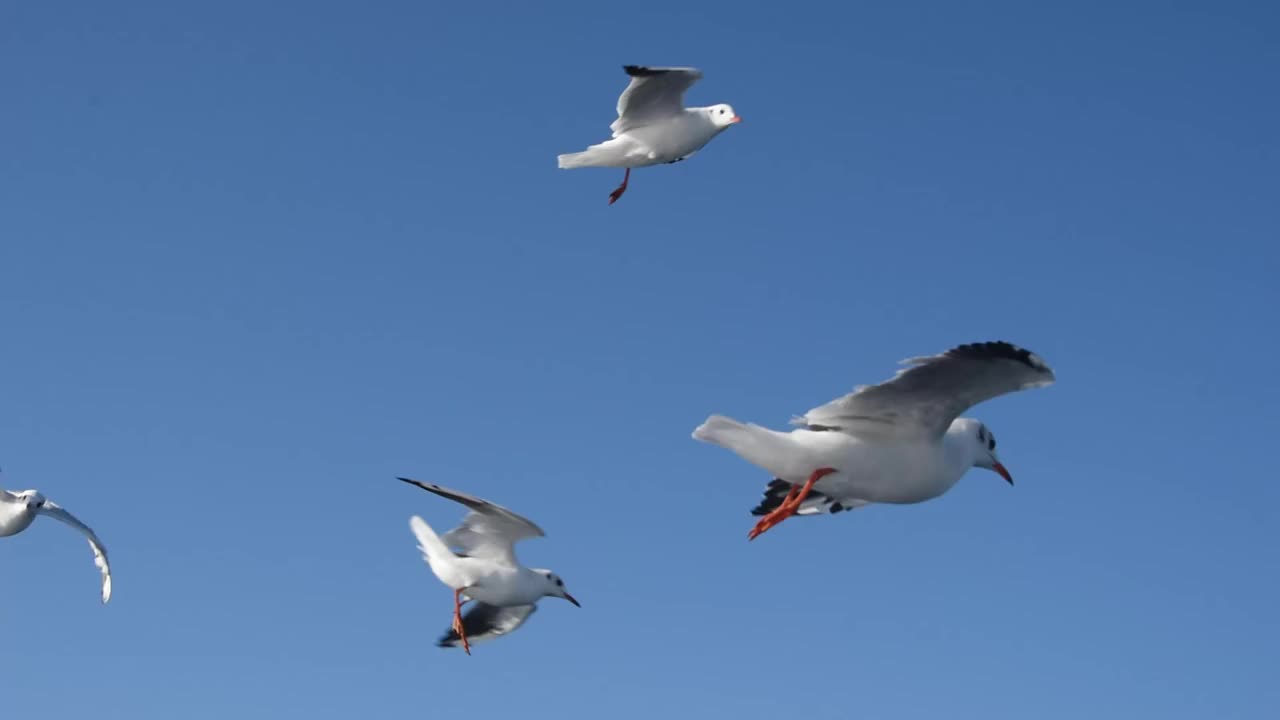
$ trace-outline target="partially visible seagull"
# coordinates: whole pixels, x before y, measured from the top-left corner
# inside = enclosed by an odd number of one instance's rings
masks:
[[[742,121],[730,105],[724,104],[692,108],[683,107],[683,95],[703,75],[697,69],[688,67],[660,68],[627,65],[623,68],[632,79],[617,102],[618,117],[611,125],[613,139],[589,147],[583,152],[558,155],[558,167],[568,169],[582,167],[626,167],[623,183],[609,195],[609,205],[617,201],[628,188],[630,169],[684,160],[695,153],[726,128]]]
[[[918,503],[944,494],[973,466],[994,471],[1012,485],[1013,478],[997,456],[995,435],[979,420],[958,417],[974,405],[1003,394],[1053,384],[1056,376],[1039,356],[1003,341],[961,345],[936,356],[912,358],[902,362],[909,367],[882,384],[858,387],[851,393],[821,406],[791,421],[802,428],[783,433],[714,414],[693,432],[693,438],[724,447],[776,476],[752,514],[763,517],[748,535],[751,540],[794,514],[834,513],[874,503]]]
[[[437,642],[440,647],[454,647],[460,641],[465,652],[470,655],[470,644],[508,634],[521,626],[536,609],[536,601],[545,596],[562,598],[579,607],[578,601],[568,593],[561,578],[548,570],[525,568],[515,558],[514,544],[521,539],[544,536],[543,530],[529,520],[507,509],[482,499],[437,485],[404,478],[397,479],[462,504],[471,509],[457,528],[439,537],[419,516],[411,517],[410,527],[429,566],[439,580],[454,590],[454,614],[451,630]],[[460,613],[463,596],[475,603],[464,616]]]
[[[101,599],[104,604],[109,601],[112,589],[111,577],[106,550],[94,532],[70,513],[35,490],[27,490],[16,493],[0,489],[0,537],[15,535],[29,527],[38,515],[47,516],[60,521],[80,531],[87,539],[94,556],[94,560],[102,575]]]

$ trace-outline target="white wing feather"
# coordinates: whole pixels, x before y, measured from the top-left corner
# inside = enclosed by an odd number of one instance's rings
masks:
[[[635,66],[623,66],[632,80],[619,98],[617,106],[618,117],[610,126],[615,137],[630,130],[677,116],[684,108],[684,93],[703,76],[697,69],[688,67],[658,68]]]
[[[442,535],[441,540],[462,555],[488,559],[514,566],[517,565],[514,544],[523,539],[545,536],[543,530],[526,518],[492,502],[458,491],[437,485],[404,478],[398,479],[472,508],[458,527]]]
[[[56,503],[47,501],[38,509],[38,513],[55,519],[78,530],[85,536],[94,555],[94,561],[102,575],[102,590],[101,597],[104,604],[109,601],[112,591],[112,584],[109,564],[105,548],[92,529],[86,525]]]

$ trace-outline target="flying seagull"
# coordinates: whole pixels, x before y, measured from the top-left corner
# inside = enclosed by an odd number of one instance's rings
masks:
[[[94,560],[102,575],[101,599],[104,604],[109,601],[112,589],[111,577],[106,550],[94,532],[70,513],[35,490],[27,490],[15,493],[0,489],[0,537],[15,535],[28,528],[38,515],[50,517],[79,530],[87,539],[94,556]]]
[[[1013,478],[997,456],[995,435],[982,422],[959,415],[978,403],[1011,392],[1050,385],[1056,380],[1053,372],[1038,355],[1005,342],[988,342],[962,345],[935,356],[912,358],[902,362],[908,367],[889,380],[874,386],[863,386],[792,421],[801,428],[784,433],[714,414],[693,432],[693,437],[731,450],[775,476],[753,514],[763,517],[748,535],[751,540],[791,516],[838,512],[874,503],[914,504],[945,494],[973,466],[995,471],[1012,485]]]
[[[529,520],[501,506],[462,492],[406,478],[397,479],[462,504],[471,509],[460,525],[440,537],[418,516],[411,517],[410,527],[429,566],[439,580],[454,590],[454,612],[451,630],[438,641],[439,647],[455,647],[460,641],[465,652],[470,655],[470,644],[507,634],[520,627],[537,608],[536,601],[545,596],[562,598],[579,607],[578,601],[568,593],[561,578],[548,570],[525,568],[515,558],[514,544],[522,539],[544,536],[543,530]],[[461,613],[463,596],[474,603],[464,617]]]
[[[612,139],[589,147],[583,152],[558,155],[558,167],[566,169],[585,167],[626,167],[622,184],[609,195],[609,205],[617,201],[628,188],[630,169],[680,161],[691,156],[729,126],[742,121],[730,105],[724,104],[693,108],[684,108],[683,95],[703,75],[697,69],[688,67],[660,68],[627,65],[623,68],[631,79],[617,103],[618,118],[611,124]]]

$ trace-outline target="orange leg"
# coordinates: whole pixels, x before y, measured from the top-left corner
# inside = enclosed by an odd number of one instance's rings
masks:
[[[460,588],[455,590],[455,607],[452,628],[459,636],[462,642],[464,650],[468,656],[470,654],[469,643],[463,625],[461,615],[461,595],[464,590]]]
[[[784,501],[773,511],[761,519],[749,533],[748,540],[752,540],[796,513],[800,506],[808,496],[816,482],[826,475],[836,472],[834,468],[819,468],[812,473],[802,488],[792,487]]]
[[[610,193],[609,204],[612,205],[624,194],[628,186],[630,170],[630,168],[627,168],[624,175],[624,179],[620,186]]]

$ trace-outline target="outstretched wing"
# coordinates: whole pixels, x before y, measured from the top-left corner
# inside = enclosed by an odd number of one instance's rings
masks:
[[[628,65],[623,68],[631,78],[630,83],[619,98],[617,106],[618,118],[610,126],[615,137],[629,130],[651,124],[678,115],[683,109],[683,95],[703,75],[697,69],[688,67],[670,68],[656,68]]]
[[[1055,381],[1054,373],[1039,356],[1006,342],[986,342],[958,346],[939,355],[907,359],[902,363],[909,366],[891,379],[878,385],[860,387],[850,394],[811,410],[792,422],[818,430],[836,430],[855,435],[938,438],[942,436],[954,420],[970,407],[997,396],[1021,390],[1050,385]]]
[[[529,520],[501,506],[471,495],[437,485],[404,478],[397,479],[462,504],[471,509],[458,527],[441,536],[443,542],[463,555],[488,559],[516,566],[514,544],[522,539],[545,536],[543,530]]]
[[[462,623],[469,645],[498,637],[512,632],[521,626],[538,608],[535,604],[499,607],[477,602],[462,616]],[[452,628],[436,643],[440,647],[454,647],[460,643],[461,637]]]
[[[112,590],[112,584],[109,564],[105,548],[92,529],[80,521],[65,509],[53,502],[46,500],[44,504],[38,508],[38,514],[48,516],[66,524],[78,530],[85,536],[94,555],[94,560],[102,575],[102,590],[101,597],[104,604],[109,601]]]

